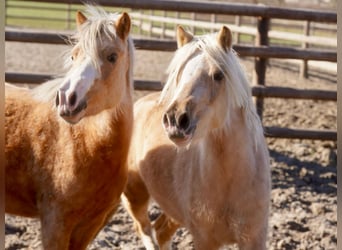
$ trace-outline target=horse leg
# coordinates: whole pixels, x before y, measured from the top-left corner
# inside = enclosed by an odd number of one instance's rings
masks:
[[[94,216],[89,216],[90,219],[84,219],[79,223],[77,224],[72,232],[70,240],[70,245],[69,249],[71,250],[86,249],[87,247],[90,243],[96,236],[103,227],[104,227],[108,220],[113,214],[116,210],[116,209],[110,211],[110,213],[106,212],[101,213]]]
[[[136,230],[140,236],[143,243],[146,249],[151,250],[158,249],[153,239],[150,220],[148,216],[149,194],[140,176],[137,172],[130,171],[128,175],[128,181],[124,193],[122,197],[123,204],[130,215],[134,221],[134,225]]]
[[[51,209],[51,206],[50,209],[46,209],[45,212],[41,212],[41,231],[42,241],[44,249],[55,250],[65,250],[69,249],[69,244],[71,232],[73,226],[70,222],[66,223],[64,216],[55,209]]]
[[[157,219],[153,225],[153,227],[156,233],[156,237],[159,245],[162,250],[170,249],[171,239],[176,230],[178,229],[180,225],[164,213],[162,213]]]
[[[220,248],[219,244],[215,241],[212,241],[214,240],[209,238],[208,239],[209,235],[206,235],[206,237],[200,237],[199,235],[192,233],[193,237],[194,247],[194,249],[199,250],[213,249],[212,250],[218,249]]]
[[[264,235],[260,235],[256,236],[253,238],[249,238],[246,240],[241,240],[238,244],[240,250],[266,250],[266,234]]]

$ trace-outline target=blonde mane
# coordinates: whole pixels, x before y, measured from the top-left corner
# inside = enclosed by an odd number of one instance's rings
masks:
[[[243,68],[239,61],[238,57],[235,51],[232,48],[228,53],[217,43],[216,34],[208,34],[210,35],[197,36],[190,42],[177,50],[167,70],[169,77],[164,87],[160,97],[159,102],[164,104],[172,99],[176,85],[175,83],[178,77],[185,65],[194,55],[199,50],[204,53],[209,61],[223,72],[226,80],[226,94],[228,101],[226,126],[228,129],[230,122],[230,113],[236,108],[240,108],[243,112],[246,123],[250,131],[255,131],[255,142],[259,139],[258,137],[263,134],[263,129],[252,98],[251,88],[248,81]]]
[[[75,47],[79,47],[83,51],[85,51],[92,59],[93,64],[97,70],[100,77],[100,58],[99,56],[103,41],[99,38],[105,37],[111,40],[117,39],[114,24],[118,17],[118,13],[107,13],[102,9],[92,5],[86,5],[86,11],[89,22],[85,22],[78,31],[78,32],[69,38],[68,43],[71,45],[68,51],[65,52],[65,60],[64,64],[65,68],[70,69],[66,75],[72,70],[71,52]],[[40,101],[47,102],[52,102],[55,100],[56,92],[64,77],[58,77],[56,79],[46,82],[31,90],[31,92],[34,98]],[[134,45],[131,37],[129,35],[128,40],[128,44],[129,62],[130,66],[133,65],[134,57]],[[133,67],[129,67],[130,69],[128,80],[130,85],[133,89]]]

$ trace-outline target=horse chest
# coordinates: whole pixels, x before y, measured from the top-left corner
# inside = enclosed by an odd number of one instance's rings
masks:
[[[243,213],[240,214],[239,210],[231,203],[224,199],[224,193],[220,194],[213,194],[208,195],[204,194],[199,194],[190,201],[187,205],[186,212],[184,217],[185,225],[192,231],[201,231],[208,235],[212,235],[220,241],[230,243],[235,242],[239,234],[243,229],[245,225]]]
[[[105,193],[110,192],[112,188],[109,186],[114,185],[121,177],[125,182],[124,173],[124,165],[123,156],[125,152],[123,148],[127,147],[124,141],[114,137],[101,141],[90,138],[83,134],[83,132],[72,131],[71,136],[67,135],[65,138],[61,136],[55,147],[55,155],[59,155],[58,152],[64,157],[56,157],[54,163],[49,166],[55,188],[59,190],[63,194],[73,195],[79,192],[88,192],[94,195],[98,192]],[[70,136],[73,140],[69,141]],[[75,191],[70,192],[71,189]]]
[[[218,225],[227,226],[223,219],[230,217],[232,212],[234,209],[234,202],[231,202],[231,187],[229,183],[229,178],[219,171],[217,173],[215,169],[215,164],[210,164],[206,166],[201,166],[206,169],[210,169],[212,171],[202,171],[199,169],[200,164],[192,167],[188,167],[187,171],[179,181],[179,182],[183,188],[181,201],[179,202],[183,204],[183,211],[187,211],[184,217],[188,217],[193,219],[193,223],[197,224]]]

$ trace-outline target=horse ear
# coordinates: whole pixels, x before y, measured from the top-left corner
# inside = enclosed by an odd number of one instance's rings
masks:
[[[130,31],[131,25],[131,20],[129,16],[126,12],[124,12],[115,23],[116,31],[119,37],[123,40],[125,40],[127,37]]]
[[[77,11],[76,16],[76,23],[78,28],[80,28],[80,27],[83,23],[87,21],[87,19],[85,15],[80,11]]]
[[[193,38],[193,35],[190,33],[185,31],[183,27],[182,26],[178,26],[177,29],[177,47],[179,48],[190,42]]]
[[[226,52],[231,49],[232,43],[232,36],[231,32],[229,28],[225,26],[223,26],[219,32],[217,36],[217,40],[219,44]]]

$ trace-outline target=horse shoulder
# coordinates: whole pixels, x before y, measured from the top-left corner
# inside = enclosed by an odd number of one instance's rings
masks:
[[[133,143],[137,140],[142,142],[146,142],[146,139],[150,138],[153,141],[159,141],[154,139],[154,137],[162,132],[162,128],[161,111],[158,102],[160,93],[153,93],[139,99],[134,106],[134,130]],[[157,138],[160,139],[162,138]]]
[[[165,187],[164,183],[172,183],[169,177],[171,176],[172,167],[167,167],[174,162],[176,152],[176,148],[168,138],[163,130],[162,119],[162,110],[159,105],[159,99],[160,93],[154,93],[143,97],[136,102],[134,108],[134,128],[129,157],[129,167],[131,171],[137,171],[138,168],[147,186],[154,186],[148,190],[163,190],[162,194],[174,192],[171,191],[172,185]],[[156,196],[159,194],[156,191]]]

